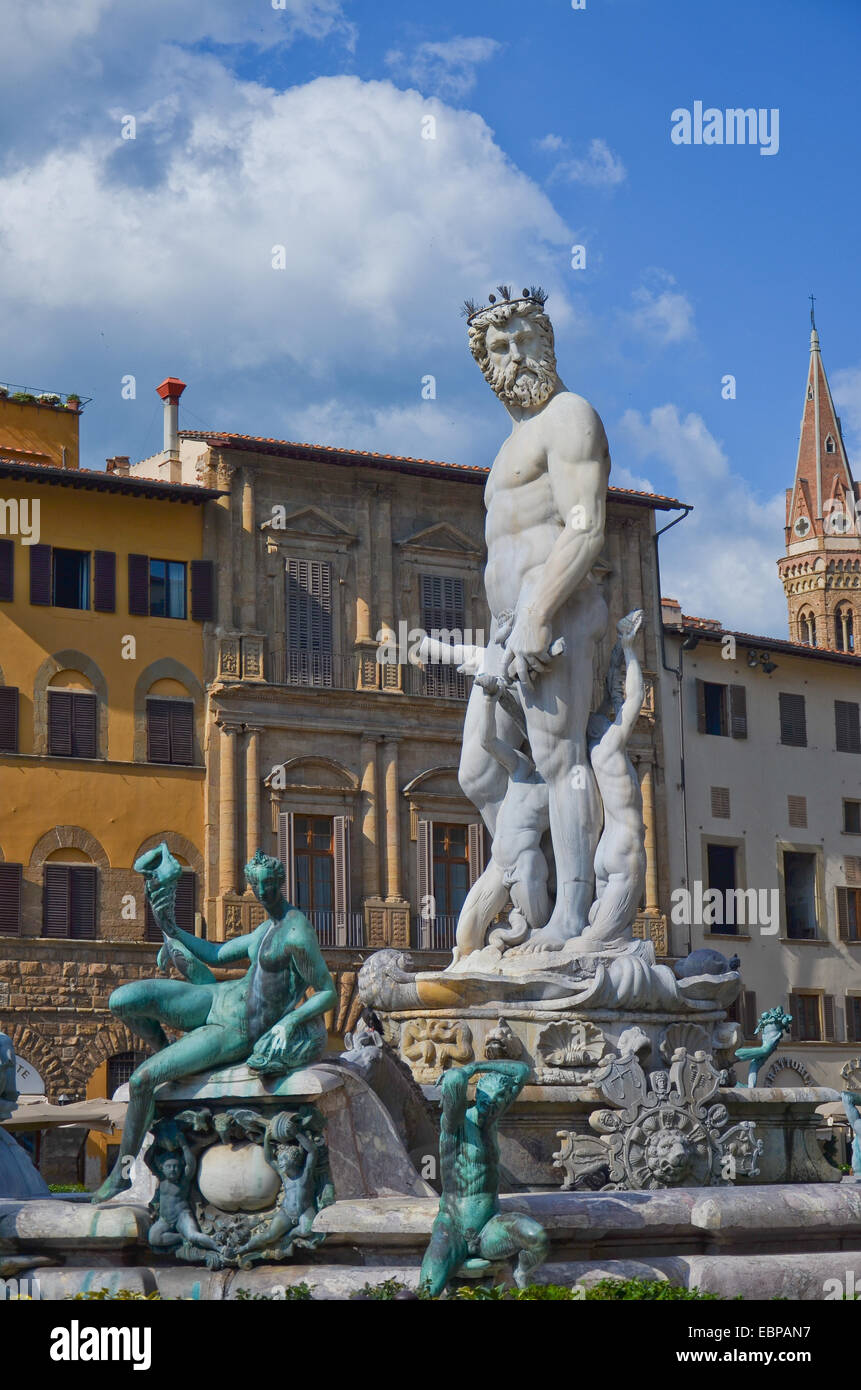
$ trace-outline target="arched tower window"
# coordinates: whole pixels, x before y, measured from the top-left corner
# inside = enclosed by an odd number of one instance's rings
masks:
[[[849,604],[840,604],[835,613],[835,645],[837,650],[847,652],[855,652],[853,612]]]
[[[829,454],[834,454],[836,451],[836,444],[833,436],[829,434],[826,438],[825,443],[825,452]]]
[[[799,635],[799,640],[804,644],[812,646],[816,646],[816,620],[812,610],[805,610],[800,613],[798,621]]]

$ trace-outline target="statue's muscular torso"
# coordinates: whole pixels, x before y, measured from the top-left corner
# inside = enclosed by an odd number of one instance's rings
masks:
[[[487,561],[484,581],[492,614],[515,609],[523,592],[541,569],[566,521],[560,513],[548,469],[549,453],[563,449],[584,461],[606,459],[609,471],[609,452],[603,426],[597,414],[585,399],[569,391],[560,391],[537,413],[517,422],[495,458],[485,489]],[[568,468],[576,469],[575,461]]]

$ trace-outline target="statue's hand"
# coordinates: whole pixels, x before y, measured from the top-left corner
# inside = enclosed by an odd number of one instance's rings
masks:
[[[289,1065],[290,1042],[295,1025],[289,1018],[276,1024],[258,1040],[247,1064],[249,1068],[265,1072],[277,1072],[286,1070]]]
[[[534,678],[544,672],[550,660],[551,631],[549,625],[538,617],[530,608],[526,608],[516,619],[506,645],[503,660],[503,674],[518,679],[526,688],[532,688]]]
[[[643,624],[644,613],[642,609],[633,611],[618,621],[617,632],[624,646],[630,645]]]

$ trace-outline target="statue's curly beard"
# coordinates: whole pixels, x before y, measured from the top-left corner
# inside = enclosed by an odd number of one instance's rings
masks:
[[[527,358],[525,362],[510,364],[501,371],[492,369],[487,375],[489,383],[496,394],[504,403],[526,408],[541,406],[547,401],[559,384],[554,362],[545,358],[539,359]]]

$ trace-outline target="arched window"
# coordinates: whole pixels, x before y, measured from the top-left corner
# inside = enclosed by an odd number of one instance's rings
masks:
[[[835,645],[837,650],[847,652],[855,652],[853,613],[851,607],[847,604],[841,604],[835,612]]]
[[[799,634],[799,640],[804,644],[812,646],[816,646],[816,621],[812,610],[806,610],[801,613],[798,620]]]
[[[825,453],[832,454],[836,452],[836,445],[833,436],[829,434],[826,438],[825,443]]]

